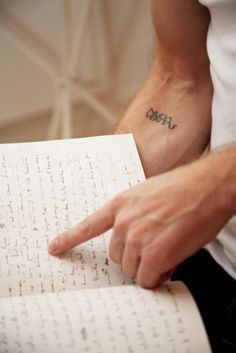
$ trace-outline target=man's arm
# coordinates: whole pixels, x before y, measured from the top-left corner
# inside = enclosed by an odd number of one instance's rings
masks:
[[[152,0],[152,14],[156,35],[156,49],[154,61],[151,71],[147,80],[117,127],[116,133],[133,132],[143,164],[146,176],[152,176],[188,162],[200,155],[208,143],[211,124],[212,85],[209,70],[209,63],[206,48],[206,40],[209,21],[209,14],[207,9],[199,4],[197,0],[164,0]]]
[[[212,240],[226,223],[236,212],[236,146],[226,148],[221,151],[211,153],[207,156],[186,166],[180,167],[172,171],[153,177],[131,189],[120,194],[107,203],[103,207],[73,228],[57,237],[49,246],[49,252],[54,255],[59,255],[67,250],[104,232],[110,228],[114,228],[110,246],[110,255],[113,261],[120,263],[125,273],[136,278],[137,283],[144,287],[154,287],[166,280],[166,276],[181,262]]]

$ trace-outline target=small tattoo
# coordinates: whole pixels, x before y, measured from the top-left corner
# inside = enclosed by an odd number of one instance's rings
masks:
[[[157,112],[159,111],[155,111],[153,110],[155,109],[151,108],[147,111],[146,115],[146,119],[147,118],[152,121],[154,121],[163,125],[165,125],[170,129],[174,129],[178,126],[177,125],[172,123],[172,118],[170,115],[169,118],[166,114],[162,113]]]

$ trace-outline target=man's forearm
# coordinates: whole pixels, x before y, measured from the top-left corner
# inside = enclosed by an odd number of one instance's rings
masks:
[[[147,81],[132,103],[116,129],[116,133],[126,133],[133,132],[144,168],[147,177],[161,173],[187,163],[200,156],[209,142],[211,123],[212,84],[209,75],[200,80],[194,79],[183,80],[176,77],[172,73],[161,72],[161,67],[154,67]]]
[[[153,23],[156,34],[156,38],[157,56],[158,60],[168,71],[173,72],[176,76],[187,79],[198,78],[209,71],[208,57],[206,47],[206,40],[208,28],[210,20],[210,15],[208,9],[200,4],[198,0],[174,0],[151,0],[151,8]]]
[[[145,172],[148,177],[174,168],[187,163],[199,156],[205,148],[209,141],[211,121],[212,86],[206,49],[206,40],[209,17],[208,10],[194,0],[189,0],[186,8],[186,1],[180,0],[170,1],[152,0],[152,11],[154,26],[156,30],[157,48],[153,65],[147,80],[117,127],[116,133],[133,132],[143,164]],[[197,22],[197,26],[192,25]]]

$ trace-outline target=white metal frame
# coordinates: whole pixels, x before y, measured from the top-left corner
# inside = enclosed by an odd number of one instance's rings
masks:
[[[93,0],[85,0],[80,12],[78,13],[77,26],[74,36],[72,35],[71,20],[71,0],[63,0],[63,51],[61,59],[52,49],[48,47],[33,33],[22,23],[3,8],[0,8],[0,30],[2,34],[16,45],[37,65],[53,80],[55,89],[55,97],[53,105],[53,109],[48,132],[47,139],[66,138],[71,138],[73,129],[73,97],[76,97],[76,101],[83,101],[103,119],[110,124],[114,124],[115,118],[108,108],[78,79],[78,69],[79,57],[82,49],[84,32],[92,22],[88,20],[93,6],[98,6],[98,2]],[[97,33],[98,38],[94,39],[98,40],[101,35],[106,43],[106,29]],[[104,60],[106,60],[109,50],[101,51]]]

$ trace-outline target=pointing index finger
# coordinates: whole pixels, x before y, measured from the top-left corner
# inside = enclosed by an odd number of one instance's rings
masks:
[[[114,222],[115,215],[110,202],[107,202],[103,207],[92,214],[79,223],[75,226],[69,230],[59,235],[51,241],[48,247],[49,253],[53,255],[59,255],[76,246],[88,240],[101,234],[112,227]]]

